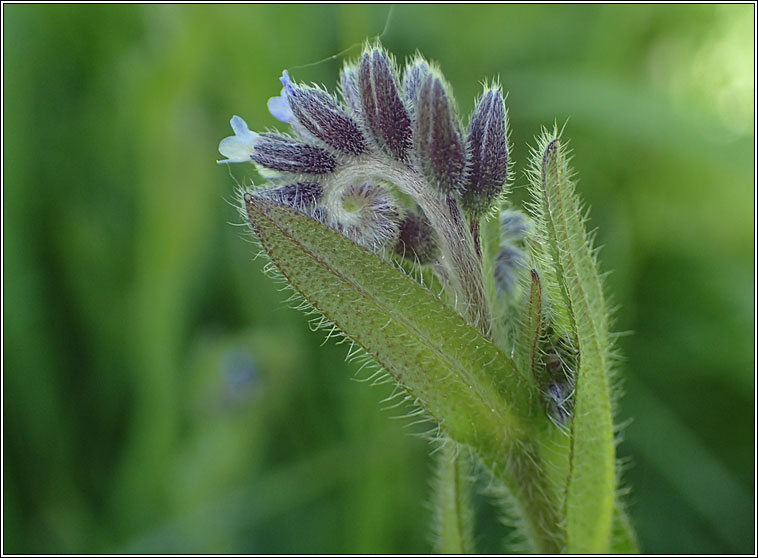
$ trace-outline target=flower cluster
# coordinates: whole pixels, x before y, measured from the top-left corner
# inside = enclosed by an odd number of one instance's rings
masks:
[[[508,176],[508,151],[506,110],[499,84],[486,85],[466,126],[461,123],[451,88],[435,65],[416,55],[400,73],[392,57],[379,45],[367,46],[359,60],[345,65],[340,74],[341,99],[319,87],[296,83],[285,70],[281,78],[282,94],[268,100],[270,114],[290,126],[288,132],[253,133],[241,117],[235,115],[230,122],[235,135],[222,140],[218,150],[227,158],[219,163],[253,162],[271,183],[250,193],[291,207],[321,221],[362,246],[377,253],[389,249],[420,264],[440,263],[466,268],[465,261],[479,249],[474,223],[496,206]]]

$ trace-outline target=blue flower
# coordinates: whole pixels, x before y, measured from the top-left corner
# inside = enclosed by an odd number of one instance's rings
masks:
[[[241,117],[234,115],[231,120],[230,123],[235,135],[224,138],[220,143],[218,148],[219,152],[228,159],[217,161],[218,164],[223,164],[243,162],[250,162],[254,151],[254,145],[259,135],[250,131],[245,121]]]
[[[282,122],[290,123],[295,119],[285,95],[285,90],[283,87],[280,96],[272,97],[268,99],[267,106],[269,111],[274,117]]]
[[[270,98],[267,103],[268,110],[274,117],[283,122],[290,123],[295,119],[286,96],[286,91],[288,84],[291,89],[291,82],[287,71],[284,69],[282,78],[280,80],[284,86],[281,91],[280,96]]]

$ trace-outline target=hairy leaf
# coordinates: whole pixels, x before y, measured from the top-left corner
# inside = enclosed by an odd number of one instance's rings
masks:
[[[248,194],[244,198],[250,221],[263,247],[278,269],[304,298],[368,353],[458,442],[468,444],[481,451],[488,444],[507,444],[523,436],[521,422],[528,415],[525,381],[515,370],[511,361],[461,317],[430,292],[401,272],[324,225],[290,209]]]
[[[578,353],[578,367],[576,371],[573,415],[570,422],[571,448],[570,471],[566,489],[566,535],[567,551],[571,553],[588,553],[607,552],[610,545],[616,480],[615,455],[608,374],[609,356],[608,315],[594,256],[584,225],[580,204],[575,194],[566,153],[556,134],[545,132],[534,155],[532,174],[532,202],[538,227],[539,247],[543,248],[541,267],[551,270],[546,279],[551,283],[552,304],[556,314],[565,316]]]
[[[529,295],[522,316],[522,320],[516,340],[514,353],[514,357],[517,365],[522,372],[530,376],[532,380],[536,382],[537,376],[537,363],[540,337],[543,325],[542,320],[542,288],[537,270],[532,269],[530,273],[530,286]]]

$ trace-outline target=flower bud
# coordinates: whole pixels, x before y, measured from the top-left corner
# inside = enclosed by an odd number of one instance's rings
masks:
[[[424,78],[431,71],[428,64],[422,57],[418,57],[407,65],[404,74],[404,82],[403,86],[405,98],[412,118],[414,119],[418,97],[418,93]]]
[[[576,350],[562,337],[544,347],[541,359],[544,367],[539,375],[538,379],[542,389],[544,402],[548,416],[560,427],[568,424],[573,409],[574,379],[577,357]]]
[[[523,252],[519,249],[509,244],[503,243],[500,248],[495,260],[493,271],[496,287],[499,294],[504,295],[510,295],[514,293],[519,283],[519,276],[525,267],[525,257]]]
[[[321,211],[319,210],[318,205],[323,193],[323,188],[319,183],[311,182],[298,182],[274,187],[260,188],[248,193],[254,197],[270,201],[278,205],[289,207],[304,214],[320,220]]]
[[[254,143],[254,147],[251,157],[253,161],[267,168],[290,173],[322,175],[332,173],[337,167],[337,162],[334,156],[324,149],[320,147],[297,141],[285,135],[270,133],[264,133],[258,135]]]
[[[331,189],[325,194],[323,206],[325,214],[325,222],[330,226],[354,242],[374,252],[379,252],[396,241],[399,232],[400,220],[399,209],[391,193],[385,188],[377,184],[366,182]]]
[[[319,89],[294,84],[285,70],[281,79],[289,106],[297,123],[309,133],[338,151],[350,155],[358,155],[366,151],[366,141],[357,123],[342,109],[331,95]]]
[[[503,210],[500,214],[500,227],[501,241],[506,242],[523,242],[529,232],[530,226],[530,222],[527,216],[523,213],[516,210]]]
[[[559,425],[564,426],[568,424],[573,408],[573,388],[566,382],[553,381],[547,384],[544,394],[548,415],[553,421]]]
[[[502,191],[507,178],[508,166],[507,125],[505,106],[499,87],[491,87],[482,94],[475,107],[469,126],[467,142],[467,175],[461,200],[463,208],[475,217],[479,217],[488,211],[493,202]]]
[[[439,255],[439,251],[434,232],[432,226],[424,216],[412,212],[408,212],[400,225],[398,241],[395,247],[395,252],[399,255],[423,265],[431,263],[435,261]]]
[[[358,79],[362,112],[368,128],[381,148],[396,159],[406,162],[411,146],[411,127],[410,118],[400,94],[394,65],[383,49],[375,48],[364,53],[361,58]]]
[[[424,77],[418,93],[414,134],[414,142],[416,153],[416,162],[429,182],[443,194],[450,195],[457,193],[461,187],[465,168],[465,147],[461,130],[454,106],[454,99],[449,93],[442,79],[434,73],[430,73]]]
[[[340,85],[342,96],[347,106],[356,114],[360,114],[361,108],[360,94],[358,82],[358,68],[352,65],[346,64],[340,72]]]

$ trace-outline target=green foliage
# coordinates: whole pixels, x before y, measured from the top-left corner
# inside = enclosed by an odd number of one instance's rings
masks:
[[[309,332],[301,314],[283,309],[282,298],[241,239],[237,210],[228,203],[231,180],[227,171],[209,163],[234,111],[263,128],[278,125],[266,112],[265,99],[280,92],[280,70],[324,59],[384,29],[387,5],[129,6],[4,5],[3,365],[4,415],[3,544],[8,553],[427,553],[429,446],[379,401],[393,394],[391,383],[370,388],[349,379],[358,366],[344,363],[345,350]],[[754,549],[754,261],[753,6],[397,5],[382,41],[402,59],[418,49],[442,64],[466,114],[471,110],[482,76],[498,73],[508,98],[516,167],[524,169],[527,143],[546,120],[568,121],[582,199],[592,206],[592,228],[597,227],[608,291],[619,305],[615,330],[632,332],[618,339],[625,393],[617,410],[620,423],[633,416],[617,454],[625,460],[624,484],[634,489],[628,512],[645,553],[752,553]],[[513,538],[479,497],[477,505],[476,551],[501,554],[500,537]],[[339,71],[340,59],[297,70],[303,81],[330,82]],[[256,372],[249,383],[229,380],[230,354],[252,358]],[[513,203],[525,198],[524,178],[515,173]],[[254,171],[233,170],[236,181],[260,180]],[[546,421],[558,445],[568,438]],[[563,464],[545,464],[558,479]]]
[[[292,208],[292,202],[313,191],[287,185],[288,197],[276,198],[250,191],[243,194],[247,217],[264,251],[284,279],[325,322],[371,356],[450,438],[454,452],[458,443],[470,447],[514,495],[516,520],[522,523],[530,547],[539,552],[601,553],[610,551],[617,478],[609,382],[610,342],[607,311],[594,255],[571,177],[568,159],[557,133],[544,132],[533,154],[531,167],[534,259],[547,280],[546,310],[538,271],[533,269],[513,348],[503,347],[505,353],[515,353],[522,371],[489,340],[490,324],[483,326],[480,317],[493,315],[485,300],[468,297],[466,284],[484,284],[474,253],[465,247],[468,234],[459,234],[461,219],[455,198],[440,199],[433,187],[415,174],[379,157],[355,159],[334,177],[323,176],[325,187],[382,176],[417,201],[427,214],[448,255],[445,278],[457,274],[447,294],[455,302],[461,294],[468,323],[404,273],[358,245],[343,231],[331,230],[317,218],[320,197]],[[453,455],[445,455],[438,478],[440,540],[443,548],[460,550],[466,547],[463,525],[470,513],[463,509],[458,465]],[[471,229],[478,241],[479,216],[470,216]],[[556,430],[564,431],[569,443],[556,443]],[[631,544],[633,533],[616,535]],[[501,142],[505,145],[506,130],[500,123]],[[507,259],[498,263],[499,269],[513,264]],[[555,423],[545,429],[545,414]],[[379,52],[369,50],[364,61]],[[534,402],[544,401],[544,413]],[[443,123],[447,125],[450,115],[443,113]],[[621,531],[632,529],[625,520]],[[530,228],[511,223],[511,228]],[[463,238],[463,250],[456,247]]]
[[[246,195],[246,205],[251,224],[271,260],[291,285],[328,320],[323,326],[335,325],[361,347],[408,392],[412,399],[420,405],[449,433],[459,442],[484,447],[490,455],[504,450],[522,437],[523,420],[528,414],[524,382],[506,356],[436,297],[403,273],[321,224],[293,210]]]

